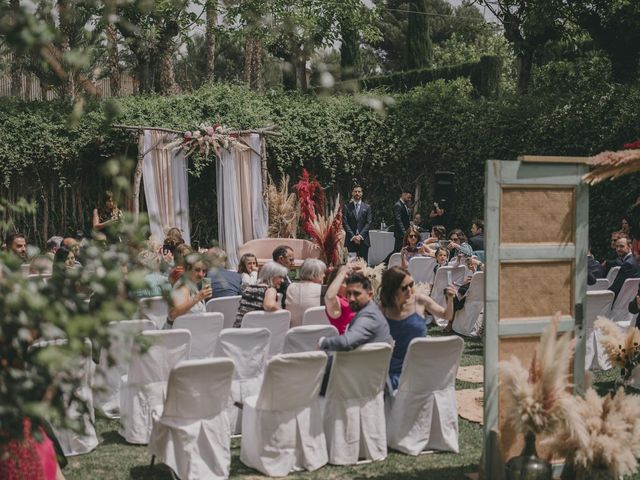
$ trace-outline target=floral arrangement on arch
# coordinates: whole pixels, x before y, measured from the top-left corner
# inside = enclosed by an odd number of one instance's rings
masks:
[[[180,149],[185,152],[185,156],[189,156],[194,153],[198,153],[206,158],[212,151],[215,155],[220,148],[228,149],[232,148],[236,148],[242,151],[250,148],[238,136],[229,129],[219,124],[209,126],[203,123],[195,129],[184,132],[182,136],[171,142],[166,147],[176,149]]]
[[[315,176],[311,177],[306,169],[304,169],[298,183],[294,187],[296,191],[300,208],[300,220],[303,230],[321,250],[321,259],[330,267],[338,265],[340,261],[340,255],[344,241],[344,232],[342,226],[342,208],[338,194],[334,206],[329,212],[325,214],[326,204],[326,196],[323,188]]]

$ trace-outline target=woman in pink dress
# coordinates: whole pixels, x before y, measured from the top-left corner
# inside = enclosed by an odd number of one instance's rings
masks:
[[[324,300],[327,317],[332,325],[338,330],[339,334],[343,334],[349,324],[356,314],[349,308],[349,303],[345,297],[345,291],[346,287],[344,283],[345,279],[351,272],[352,268],[348,265],[342,265],[338,270],[334,270],[329,276],[330,282],[325,294]]]

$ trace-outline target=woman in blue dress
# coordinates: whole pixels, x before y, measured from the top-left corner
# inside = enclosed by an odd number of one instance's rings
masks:
[[[397,388],[404,360],[410,343],[413,339],[426,336],[426,329],[425,312],[450,320],[453,314],[453,299],[455,295],[455,290],[451,285],[445,289],[446,305],[441,306],[428,296],[421,293],[415,295],[413,278],[404,270],[399,267],[393,267],[383,273],[380,291],[380,297],[382,310],[388,322],[391,334],[395,342],[390,364],[389,375],[393,390]]]

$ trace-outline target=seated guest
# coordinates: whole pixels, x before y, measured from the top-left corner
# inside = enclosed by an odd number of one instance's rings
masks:
[[[472,223],[471,228],[471,238],[469,238],[469,244],[474,251],[484,251],[484,224],[483,220],[479,219],[475,219]]]
[[[268,262],[259,270],[258,281],[256,285],[247,285],[243,291],[234,325],[235,329],[241,327],[242,319],[246,313],[253,311],[275,311],[280,309],[280,304],[277,300],[278,289],[284,281],[288,271],[286,267],[276,262]]]
[[[424,241],[424,243],[429,249],[431,253],[434,253],[437,248],[441,246],[446,246],[447,242],[446,237],[446,230],[444,226],[440,225],[434,225],[431,230],[431,236]]]
[[[255,255],[250,253],[245,253],[240,259],[238,267],[238,271],[241,275],[241,281],[242,285],[254,285],[257,283],[258,271],[258,264],[257,259]]]
[[[356,313],[351,310],[348,301],[345,296],[346,288],[345,279],[352,271],[352,265],[341,265],[338,269],[334,269],[329,276],[328,281],[328,286],[324,298],[327,316],[331,324],[338,330],[339,334],[343,334]]]
[[[166,292],[171,291],[171,286],[166,275],[160,274],[160,268],[162,259],[159,253],[150,248],[141,251],[137,256],[137,263],[144,268],[147,272],[144,278],[145,286],[143,288],[132,291],[132,295],[136,298],[142,298],[162,296]]]
[[[446,308],[441,306],[428,296],[423,294],[413,294],[414,281],[411,276],[399,267],[393,267],[383,273],[380,291],[380,297],[383,313],[388,323],[390,333],[395,343],[390,363],[389,376],[393,389],[397,388],[405,357],[410,343],[413,339],[426,336],[426,330],[425,311],[439,317],[451,320],[453,316],[453,298],[455,294],[453,287],[447,287],[446,292],[447,303]]]
[[[628,306],[628,310],[631,314],[638,315],[640,312],[640,286],[639,288],[635,298],[630,302]],[[635,323],[636,328],[640,328],[640,315],[636,320],[636,325]]]
[[[591,251],[591,248],[589,247],[587,258],[587,285],[593,285],[596,283],[596,279],[604,277],[603,267],[594,257]]]
[[[362,273],[354,273],[346,278],[346,296],[350,307],[356,314],[345,332],[341,335],[333,337],[321,337],[318,343],[319,349],[327,351],[345,351],[352,350],[366,343],[383,342],[391,344],[393,341],[389,331],[389,327],[385,318],[380,309],[373,300],[373,292],[370,280]]]
[[[205,300],[211,298],[212,294],[212,290],[210,285],[204,284],[201,289],[199,286],[206,275],[209,267],[203,257],[197,254],[190,254],[186,260],[184,274],[178,279],[174,285],[171,293],[172,305],[164,328],[169,329],[173,327],[173,323],[177,317],[190,313],[205,313]]]
[[[26,238],[24,234],[20,233],[9,233],[5,239],[5,247],[7,252],[12,253],[18,257],[24,262],[27,262],[27,257]]]
[[[221,298],[242,295],[242,285],[240,273],[225,268],[227,265],[227,255],[225,251],[218,247],[212,247],[207,251],[207,255],[215,267],[209,269],[207,276],[210,280],[212,288],[213,298]]]
[[[420,234],[416,227],[411,226],[406,230],[401,251],[401,267],[404,269],[408,269],[409,262],[411,258],[422,255],[425,250],[423,244],[420,240]]]
[[[447,266],[449,259],[449,253],[447,249],[440,246],[435,252],[436,265],[435,265],[433,270],[435,274],[439,268],[443,266]]]
[[[616,252],[622,263],[617,275],[609,288],[615,295],[614,302],[617,297],[625,281],[630,278],[637,278],[640,274],[638,264],[631,251],[631,243],[628,237],[624,236],[619,239],[616,244]]]
[[[46,245],[46,251],[45,255],[53,261],[55,253],[62,243],[64,237],[58,236],[53,236],[47,240]]]
[[[613,231],[610,236],[610,247],[613,252],[613,258],[605,259],[602,264],[603,266],[603,272],[604,276],[608,275],[610,269],[616,266],[621,266],[622,262],[617,253],[616,250],[617,241],[626,234],[619,231]]]
[[[326,266],[321,260],[309,258],[304,261],[300,269],[299,275],[301,281],[292,283],[286,291],[285,308],[291,312],[291,327],[300,326],[302,323],[302,316],[307,308],[320,306],[321,302],[321,292]]]
[[[61,267],[64,269],[72,269],[76,267],[75,255],[73,251],[62,245],[56,252],[54,259],[54,263],[57,267]]]
[[[428,230],[423,221],[422,217],[420,213],[415,213],[413,220],[410,224],[417,229],[420,233],[429,231]]]
[[[179,244],[175,249],[173,253],[174,265],[170,272],[168,276],[169,282],[173,285],[180,279],[183,274],[185,270],[186,262],[186,258],[190,255],[194,253],[190,246],[183,244]]]
[[[30,263],[29,272],[30,275],[51,275],[53,267],[53,262],[46,253],[45,255],[39,255],[33,258]]]
[[[272,257],[273,261],[278,263],[286,268],[287,270],[284,280],[280,285],[277,292],[282,294],[282,308],[284,308],[287,288],[291,285],[291,281],[288,275],[289,270],[294,267],[295,258],[293,249],[286,245],[277,246],[272,253]]]
[[[458,266],[466,266],[467,259],[473,256],[473,251],[470,245],[466,243],[461,243],[455,251],[455,255],[448,263],[449,266],[457,267]]]

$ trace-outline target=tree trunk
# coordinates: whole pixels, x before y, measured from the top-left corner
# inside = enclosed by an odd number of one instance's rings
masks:
[[[415,11],[420,13],[411,14],[408,16],[407,31],[407,41],[405,55],[405,65],[406,69],[424,68],[430,66],[433,52],[432,48],[430,24],[427,10],[426,0],[413,0],[410,4],[410,8]]]
[[[251,75],[250,84],[252,89],[258,91],[262,90],[263,85],[262,78],[262,42],[258,38],[254,38],[252,46],[251,63]]]
[[[297,63],[294,54],[289,54],[289,56],[284,59],[283,70],[283,86],[285,90],[295,90],[297,83]]]
[[[217,0],[207,0],[205,5],[206,13],[206,30],[205,34],[206,38],[207,60],[206,81],[213,82],[214,78],[215,45],[215,31],[217,20]]]
[[[253,63],[252,56],[254,52],[253,45],[253,37],[247,36],[245,40],[244,53],[243,81],[250,87],[251,85]]]
[[[527,94],[529,91],[531,82],[532,74],[534,52],[530,49],[525,49],[518,53],[517,52],[518,72],[517,91],[521,94]]]
[[[347,80],[361,77],[360,41],[359,34],[357,30],[348,25],[343,24],[341,27],[341,39],[342,41],[340,49],[341,57],[341,80]]]
[[[173,64],[173,48],[161,48],[162,52],[160,62],[160,93],[166,95],[172,95],[180,92],[180,88],[176,82],[175,79]]]
[[[10,80],[11,78],[11,96],[20,98],[22,93],[22,86],[23,64],[22,60],[19,55],[16,48],[12,48],[12,66]],[[10,0],[10,8],[12,13],[15,14],[20,9],[20,0]]]
[[[307,74],[306,69],[306,61],[307,59],[303,56],[296,58],[296,74],[297,86],[300,91],[304,92],[308,92]]]
[[[107,66],[109,73],[109,80],[111,96],[114,97],[119,96],[121,91],[121,75],[119,63],[117,32],[115,27],[111,22],[106,26],[107,48],[108,55],[107,62]]]
[[[73,101],[75,100],[75,82],[74,73],[69,65],[67,65],[64,59],[65,55],[70,53],[71,49],[69,37],[72,27],[69,22],[70,17],[69,6],[66,0],[58,0],[58,10],[60,26],[60,31],[62,35],[61,46],[61,62],[65,70],[62,82],[61,96],[66,99]]]

